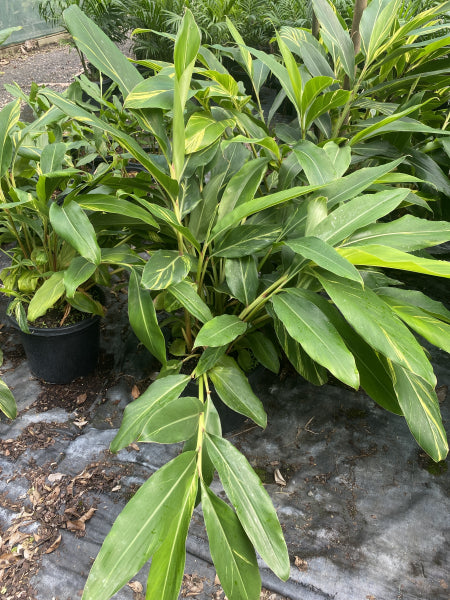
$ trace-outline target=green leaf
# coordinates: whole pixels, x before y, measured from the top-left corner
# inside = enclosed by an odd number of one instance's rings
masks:
[[[101,71],[113,79],[119,86],[123,95],[126,96],[143,78],[137,70],[108,37],[92,20],[88,18],[78,6],[73,4],[64,11],[63,15],[67,28],[71,34],[77,46],[90,62]]]
[[[324,93],[313,101],[308,110],[305,120],[305,129],[309,128],[312,122],[329,112],[346,104],[351,98],[351,92],[346,90],[339,89],[337,90]]]
[[[0,409],[8,418],[13,419],[17,416],[17,408],[15,400],[13,395],[4,381],[0,380]]]
[[[327,382],[328,378],[327,371],[324,367],[317,363],[303,350],[302,346],[291,337],[282,323],[277,317],[274,311],[270,306],[266,306],[267,311],[273,319],[275,332],[281,346],[287,357],[298,373],[304,377],[308,381],[314,385],[320,386]]]
[[[103,120],[88,112],[66,98],[58,95],[57,93],[47,89],[44,94],[51,102],[67,115],[77,120],[90,126],[96,127],[111,135],[117,141],[139,162],[146,168],[172,197],[176,197],[178,190],[178,185],[176,181],[163,172],[160,168],[132,137]]]
[[[92,276],[96,269],[96,266],[91,262],[80,256],[73,258],[68,268],[64,274],[64,283],[68,298],[73,298],[76,291],[79,286],[84,283]]]
[[[360,377],[361,386],[371,398],[384,408],[398,415],[402,414],[393,385],[391,374],[387,359],[378,353],[362,339],[346,321],[335,307],[321,295],[310,291],[302,289],[297,290],[297,294],[301,294],[319,307],[327,316],[344,340],[346,345],[353,354]]]
[[[1,30],[0,33],[0,45],[4,44],[9,37],[16,31],[22,30],[22,26],[15,26],[13,27],[9,27]]]
[[[226,356],[222,356],[208,373],[213,383],[218,394],[223,402],[233,410],[250,418],[261,427],[265,428],[267,424],[267,416],[261,402],[254,394],[248,382],[247,378],[237,365],[233,358]]]
[[[84,312],[95,315],[105,316],[105,311],[101,303],[93,299],[89,294],[76,291],[72,298],[68,298],[69,304],[78,310]]]
[[[168,403],[160,402],[153,404],[152,410],[147,415],[148,418],[146,424],[137,439],[138,442],[151,442],[167,444],[176,443],[187,440],[195,434],[197,430],[200,413],[204,412],[204,405],[198,398],[192,397],[180,397]]]
[[[98,266],[101,260],[101,252],[96,237],[95,231],[87,216],[79,205],[76,202],[72,201],[67,204],[60,206],[55,202],[51,205],[49,214],[52,225],[57,234],[73,246],[79,253],[83,257]]]
[[[428,384],[419,377],[398,364],[390,363],[394,380],[394,387],[402,410],[411,432],[420,446],[437,462],[444,459],[448,452],[448,444],[440,413],[438,399],[433,387]]]
[[[180,255],[177,251],[165,250],[158,250],[152,254],[144,269],[142,277],[142,286],[152,290],[164,289],[181,281],[186,277],[189,272],[191,265],[189,257],[185,255]]]
[[[407,252],[432,246],[447,242],[450,238],[450,223],[443,221],[431,221],[415,217],[411,215],[405,215],[399,219],[386,223],[376,223],[360,229],[344,242],[343,246],[347,247],[355,245],[361,246],[374,244],[392,247]]]
[[[140,199],[136,196],[135,198],[139,201],[142,202],[146,209],[152,213],[157,218],[168,224],[177,231],[197,249],[199,253],[201,252],[200,244],[194,236],[190,229],[180,224],[173,211],[164,207],[150,203],[145,200]]]
[[[260,556],[279,578],[285,580],[289,577],[290,567],[289,558],[282,532],[275,510],[270,499],[259,478],[255,473],[244,456],[228,441],[219,437],[208,434],[205,437],[205,444],[208,452],[218,472],[227,496],[235,507],[236,513],[247,535]]]
[[[365,195],[355,198],[340,206],[330,213],[326,218],[322,220],[311,230],[310,235],[321,238],[329,244],[333,246],[345,239],[358,230],[368,225],[372,225],[376,220],[390,213],[408,196],[409,190],[403,189],[384,191],[369,195]]]
[[[51,175],[53,172],[62,170],[62,165],[65,155],[67,147],[65,143],[60,142],[49,144],[43,148],[40,159],[40,167],[43,174]]]
[[[255,331],[247,336],[247,340],[250,348],[255,357],[263,366],[276,374],[279,372],[280,366],[277,350],[272,342],[269,338],[259,331]]]
[[[346,248],[339,248],[338,252],[353,264],[392,268],[422,273],[449,278],[450,276],[450,262],[423,258],[403,252],[394,248],[374,244],[359,247],[353,246]]]
[[[196,452],[185,452],[165,465],[148,479],[131,499],[117,518],[103,544],[90,572],[83,594],[83,600],[108,600],[137,573],[154,552],[159,549],[167,537],[167,524],[174,522],[192,485],[196,467]]]
[[[308,179],[308,182],[312,185],[320,185],[328,183],[336,179],[337,177],[335,170],[326,153],[325,150],[306,140],[302,140],[294,146],[293,150]]]
[[[237,228],[233,229],[217,239],[212,256],[216,256],[228,258],[238,258],[244,256],[248,256],[262,250],[274,242],[277,238],[281,230],[278,225],[243,224]]]
[[[200,377],[203,374],[209,371],[226,352],[228,345],[216,347],[207,347],[203,352],[199,360],[194,373],[196,377]]]
[[[225,314],[215,317],[209,321],[202,327],[197,335],[195,342],[195,347],[206,346],[211,346],[216,347],[228,344],[244,333],[247,328],[247,324],[234,315]]]
[[[130,109],[152,108],[155,109],[172,110],[174,102],[175,79],[167,74],[157,74],[142,81],[135,86],[125,99],[124,107]],[[188,97],[195,95],[195,90],[189,90]]]
[[[363,13],[359,28],[361,36],[361,48],[366,57],[366,63],[368,64],[372,62],[376,55],[377,51],[389,35],[394,21],[397,17],[400,3],[399,0],[372,0]]]
[[[102,194],[86,194],[77,196],[75,200],[81,207],[88,210],[99,211],[110,213],[123,215],[138,219],[157,229],[158,225],[147,210],[129,201],[119,197]]]
[[[197,112],[191,116],[186,126],[185,133],[185,154],[191,154],[200,151],[210,146],[219,139],[228,127],[233,127],[236,122],[232,119],[228,119],[217,121],[206,112],[202,113]]]
[[[197,26],[190,10],[186,9],[181,25],[177,35],[174,50],[174,65],[177,78],[181,79],[185,71],[192,68],[197,56],[201,41],[200,36],[200,32]]]
[[[255,195],[259,187],[263,177],[267,169],[268,159],[264,158],[257,158],[244,164],[234,176],[229,181],[223,193],[219,206],[218,216],[219,220],[232,211],[235,207],[251,200]]]
[[[345,72],[352,83],[355,76],[355,59],[353,43],[348,32],[344,30],[333,10],[326,0],[312,0],[313,9],[320,23],[320,32],[333,57],[333,61],[336,69],[339,60]]]
[[[349,262],[345,258],[342,262],[342,257],[337,250],[319,238],[315,237],[303,237],[303,238],[287,240],[286,245],[292,249],[295,253],[315,262],[319,266],[342,277],[362,283],[362,279],[357,269]]]
[[[321,195],[328,197],[328,208],[330,209],[341,203],[354,198],[369,187],[380,178],[397,167],[400,163],[404,161],[404,158],[400,158],[391,162],[375,167],[365,167],[357,170],[321,188]],[[392,189],[387,193],[393,193]]]
[[[146,427],[156,409],[161,409],[172,401],[179,397],[189,381],[189,376],[181,375],[169,375],[153,382],[150,386],[141,396],[126,407],[122,423],[118,432],[111,444],[111,451],[115,453],[136,440]]]
[[[389,296],[378,294],[395,312],[408,326],[430,342],[436,346],[450,353],[450,325],[439,320],[420,308],[405,304],[400,303]]]
[[[167,362],[166,353],[165,340],[158,323],[156,313],[151,296],[148,290],[144,290],[140,285],[138,276],[134,268],[130,274],[128,293],[128,313],[130,324],[138,339],[142,342],[152,355],[156,357],[164,366]]]
[[[0,112],[0,179],[4,176],[11,164],[13,153],[13,147],[10,135],[12,130],[18,122],[20,115],[20,107],[21,103],[20,98],[7,104]]]
[[[191,284],[186,281],[182,281],[167,288],[167,292],[175,297],[190,314],[203,323],[207,322],[213,318],[210,309],[198,294],[194,284]]]
[[[340,380],[355,389],[359,389],[359,378],[354,359],[337,331],[326,316],[318,307],[305,297],[297,294],[294,288],[273,297],[271,301],[276,314],[292,337],[303,346],[304,350],[317,362],[325,367]]]
[[[231,600],[259,600],[261,589],[261,579],[254,549],[236,515],[230,507],[211,492],[202,482],[202,506],[211,554],[220,581],[226,595]]]
[[[53,273],[51,277],[45,281],[41,287],[35,293],[28,307],[28,311],[27,316],[29,321],[33,322],[39,317],[44,315],[49,308],[53,307],[56,302],[63,296],[65,291],[64,280],[64,271]]]
[[[249,138],[243,135],[237,135],[231,139],[223,141],[223,147],[225,148],[229,145],[233,143],[256,144],[268,150],[272,154],[274,159],[281,160],[280,148],[274,138],[268,136],[261,138]],[[251,161],[252,163],[255,161]]]
[[[173,600],[178,597],[180,590],[184,573],[186,553],[186,541],[188,530],[194,507],[198,484],[198,478],[195,473],[184,497],[179,505],[179,509],[169,525],[166,538],[153,557],[147,583],[146,597],[161,600]]]
[[[376,290],[377,294],[394,299],[400,303],[413,305],[423,310],[436,318],[444,321],[450,324],[450,311],[441,303],[430,298],[421,292],[414,290],[408,290],[400,288],[390,287],[380,287]]]
[[[394,314],[390,308],[372,291],[367,288],[363,289],[357,283],[339,278],[326,272],[319,272],[318,277],[325,290],[349,323],[368,344],[394,362],[402,366],[421,377],[433,386],[437,383],[433,370],[422,349],[412,334]]]
[[[232,295],[247,307],[256,297],[259,281],[257,268],[255,260],[252,256],[244,256],[240,258],[230,258],[225,261],[225,273],[226,281]]]

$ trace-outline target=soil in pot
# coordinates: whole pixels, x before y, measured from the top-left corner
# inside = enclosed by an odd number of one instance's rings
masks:
[[[87,375],[96,368],[98,359],[100,334],[100,317],[96,315],[90,315],[84,314],[85,318],[67,325],[55,327],[52,319],[46,321],[42,327],[29,326],[30,333],[22,332],[14,318],[9,318],[11,325],[20,332],[21,342],[25,350],[30,370],[34,376],[48,383],[62,384],[69,383],[79,377]]]

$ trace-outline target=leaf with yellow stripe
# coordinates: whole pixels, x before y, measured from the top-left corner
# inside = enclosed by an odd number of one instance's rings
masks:
[[[437,462],[443,460],[448,452],[448,445],[439,408],[439,402],[433,387],[428,384],[422,379],[396,363],[389,363],[394,381],[394,387],[401,408],[411,432],[420,446]]]
[[[420,308],[410,305],[401,303],[387,296],[379,295],[391,307],[406,324],[434,345],[450,353],[450,325],[441,321]]]
[[[423,350],[413,335],[395,314],[388,305],[381,300],[373,291],[367,288],[363,288],[355,282],[333,275],[326,271],[317,270],[316,274],[327,293],[348,322],[367,343],[395,363],[414,373],[426,381],[433,387],[437,382],[432,368]]]
[[[144,288],[155,290],[164,289],[170,286],[178,283],[184,279],[189,272],[191,265],[189,257],[185,255],[180,255],[177,251],[165,250],[158,250],[149,259],[144,269],[141,283]]]
[[[424,258],[409,254],[397,249],[380,245],[368,245],[359,247],[355,246],[344,248],[339,248],[338,252],[352,264],[391,268],[410,271],[448,278],[450,278],[450,262]]]

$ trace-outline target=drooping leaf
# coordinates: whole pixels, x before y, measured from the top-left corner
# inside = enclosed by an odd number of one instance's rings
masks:
[[[423,258],[407,253],[397,249],[376,244],[370,244],[362,246],[351,246],[347,248],[341,248],[337,251],[353,264],[392,268],[428,274],[443,277],[450,278],[450,262],[438,260]]]
[[[359,378],[353,356],[346,347],[341,337],[323,312],[314,304],[304,297],[296,296],[295,289],[291,289],[286,293],[277,294],[271,301],[276,314],[292,337],[303,346],[304,350],[317,362],[325,367],[339,379],[355,389],[359,389]]]
[[[400,303],[412,305],[419,308],[428,313],[436,318],[444,321],[450,324],[450,312],[442,303],[432,299],[419,291],[392,287],[380,287],[375,291],[383,296],[388,297],[399,302]]]
[[[185,255],[180,255],[177,251],[165,250],[158,250],[152,254],[144,269],[142,279],[142,285],[147,288],[155,290],[164,289],[181,281],[186,277],[189,272],[191,265],[189,257]]]
[[[297,372],[313,385],[320,386],[326,383],[328,379],[327,370],[321,365],[316,362],[308,355],[300,344],[293,338],[289,335],[281,320],[279,320],[272,307],[268,306],[267,311],[272,316],[276,335],[281,346],[291,364],[293,365]]]
[[[321,267],[342,277],[347,278],[362,283],[362,279],[360,274],[352,264],[345,260],[340,260],[342,257],[338,251],[321,239],[316,237],[304,237],[302,238],[286,240],[286,245],[290,247],[296,254],[299,254],[308,259],[313,261]]]
[[[137,573],[154,552],[160,548],[167,536],[167,524],[174,522],[192,485],[196,467],[196,452],[187,452],[181,454],[165,465],[148,479],[135,494],[119,515],[104,542],[90,572],[83,594],[83,600],[108,600]],[[135,517],[143,514],[142,518]]]
[[[145,428],[150,418],[156,407],[162,407],[179,397],[189,381],[189,376],[181,375],[169,375],[152,383],[150,386],[141,396],[126,407],[120,429],[111,444],[111,451],[116,452],[135,441]]]
[[[154,404],[151,411],[149,411],[146,424],[137,439],[140,442],[151,442],[167,444],[175,443],[187,440],[194,435],[197,430],[199,417],[200,413],[204,411],[204,405],[198,398],[192,397],[180,397],[168,402],[158,402]]]
[[[402,414],[393,385],[392,378],[387,359],[376,351],[357,334],[332,304],[321,295],[305,289],[297,289],[295,294],[303,296],[318,306],[327,316],[344,340],[346,345],[353,354],[360,377],[361,386],[372,399],[384,408],[398,415]]]
[[[14,397],[12,393],[4,381],[0,380],[0,411],[4,413],[8,418],[13,419],[17,416],[17,408],[16,403]]]
[[[178,507],[178,512],[171,521],[169,525],[166,538],[153,556],[147,583],[146,598],[162,600],[172,600],[179,595],[184,572],[186,553],[186,541],[188,530],[194,507],[198,484],[198,477],[194,473],[191,483],[187,490]]]
[[[162,365],[165,365],[167,360],[166,355],[165,340],[158,323],[156,313],[152,299],[148,290],[144,290],[140,285],[138,276],[134,268],[130,274],[128,293],[128,314],[130,323],[132,328],[139,340],[143,343],[150,353],[160,361]]]
[[[233,510],[224,502],[216,496],[202,482],[202,506],[209,542],[211,554],[222,586],[229,600],[260,600],[261,581],[255,553],[253,547]]]
[[[394,380],[394,387],[398,397],[398,401],[400,405],[411,432],[420,446],[436,461],[444,460],[448,452],[448,444],[440,413],[439,404],[434,388],[418,376],[396,363],[390,363]]]
[[[157,229],[158,225],[149,212],[143,208],[127,200],[115,196],[111,196],[104,194],[86,194],[77,196],[75,200],[81,207],[88,210],[99,211],[110,213],[123,215],[138,219]]]
[[[78,256],[73,258],[68,268],[64,274],[64,284],[66,289],[66,293],[69,298],[73,298],[74,295],[78,287],[84,283],[92,276],[96,269],[96,265],[80,256]]]
[[[195,347],[206,346],[211,346],[216,347],[228,344],[244,333],[247,328],[247,324],[235,315],[224,314],[216,317],[209,321],[202,327],[197,335],[195,342]]]
[[[244,256],[240,258],[230,258],[225,261],[225,275],[228,286],[233,296],[247,307],[256,297],[259,281],[257,268],[255,260],[252,256]]]
[[[167,288],[167,292],[175,297],[185,309],[197,319],[203,323],[205,323],[213,318],[210,309],[198,294],[194,286],[186,281],[180,281],[179,283],[172,285]]]
[[[27,316],[29,321],[33,322],[38,318],[46,313],[63,295],[65,291],[64,280],[64,271],[60,271],[52,274],[34,294],[28,308]]]
[[[235,508],[238,517],[247,535],[258,553],[279,578],[286,580],[289,576],[290,569],[289,558],[282,532],[275,510],[270,499],[259,478],[255,473],[244,456],[227,440],[210,434],[205,435],[205,444],[208,452],[218,472],[226,493]]]
[[[246,377],[232,357],[227,356],[222,356],[208,373],[213,383],[218,394],[224,403],[233,410],[250,418],[263,428],[267,426],[267,416],[261,402],[254,394]]]
[[[51,205],[49,214],[52,225],[57,233],[77,250],[81,256],[98,266],[101,260],[101,253],[93,226],[80,206],[75,202],[72,201],[65,205],[60,206],[55,202]]]
[[[361,287],[357,283],[339,278],[326,272],[318,272],[318,277],[325,290],[349,323],[368,344],[394,362],[402,366],[421,377],[433,386],[437,383],[433,370],[422,349],[412,334],[385,303],[370,289]]]
[[[280,365],[277,351],[271,340],[260,331],[256,331],[253,333],[248,335],[247,339],[249,346],[255,357],[264,367],[275,373],[279,373]]]
[[[395,312],[408,326],[430,342],[436,346],[450,353],[450,325],[441,321],[422,309],[407,304],[403,304],[391,297],[378,294]]]

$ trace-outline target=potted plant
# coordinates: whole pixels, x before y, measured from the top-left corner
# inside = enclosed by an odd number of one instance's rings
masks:
[[[186,11],[175,42],[174,62],[146,81],[104,35],[74,6],[65,11],[66,24],[88,59],[116,80],[123,93],[125,106],[156,139],[161,152],[157,157],[144,152],[134,139],[54,91],[45,92],[48,99],[69,117],[104,130],[145,167],[153,179],[144,194],[123,191],[89,202],[89,209],[108,213],[118,209],[114,202],[127,195],[130,210],[139,206],[156,225],[150,225],[145,265],[129,265],[129,318],[135,333],[162,365],[159,378],[125,410],[123,422],[110,448],[116,452],[134,441],[160,443],[184,442],[183,452],[151,476],[120,513],[93,566],[84,591],[84,600],[108,600],[152,557],[146,597],[177,599],[185,561],[185,540],[194,506],[201,501],[212,557],[223,588],[230,600],[258,599],[261,583],[254,549],[282,580],[289,576],[290,560],[275,511],[257,475],[236,448],[221,435],[221,424],[211,397],[211,383],[227,406],[266,427],[266,413],[243,373],[251,359],[278,373],[284,355],[301,375],[318,386],[326,382],[329,374],[354,389],[361,387],[381,406],[405,418],[415,438],[434,460],[441,460],[449,451],[435,392],[436,376],[413,330],[448,351],[450,314],[443,305],[415,292],[403,289],[382,271],[386,267],[450,277],[450,264],[418,256],[414,251],[449,239],[449,224],[410,217],[403,219],[394,211],[409,204],[410,188],[400,185],[409,178],[396,170],[403,158],[353,171],[351,147],[335,139],[316,146],[311,135],[285,144],[270,136],[265,123],[256,117],[249,99],[213,55],[201,48],[199,31],[190,12]],[[322,98],[326,86],[320,76],[296,87],[299,102],[318,100],[311,126],[331,109]],[[174,338],[170,361],[155,310],[163,306]],[[216,469],[232,507],[217,497],[209,487]],[[198,384],[196,396],[181,395],[192,379]],[[286,68],[295,81],[296,66],[285,52]],[[89,46],[92,39],[102,40],[102,55]],[[252,54],[242,49],[252,74]]]
[[[109,278],[108,269],[93,226],[80,206],[69,198],[79,185],[85,189],[87,177],[84,172],[73,167],[69,150],[70,140],[54,139],[62,115],[56,115],[55,120],[45,117],[54,127],[42,126],[39,120],[27,127],[19,121],[20,100],[9,103],[0,113],[0,132],[3,148],[1,169],[0,208],[0,225],[2,233],[3,252],[9,256],[11,262],[1,273],[2,291],[13,298],[8,309],[14,327],[19,328],[32,373],[48,382],[63,383],[88,373],[96,366],[99,338],[99,319],[104,313],[103,296],[95,284],[108,284]]]

